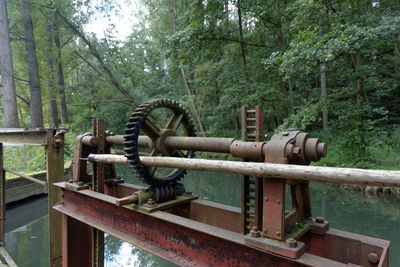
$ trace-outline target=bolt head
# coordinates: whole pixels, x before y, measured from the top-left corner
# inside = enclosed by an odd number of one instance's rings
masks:
[[[270,199],[267,197],[264,198],[265,202],[266,202]]]
[[[279,236],[281,235],[280,231],[276,231],[276,235]]]
[[[297,247],[297,241],[295,239],[291,238],[290,238],[285,241],[287,242],[285,242],[288,247],[293,248]]]
[[[317,221],[315,222],[321,224],[325,222],[324,218],[322,217],[316,217],[315,221]]]
[[[296,155],[300,154],[301,150],[301,148],[299,147],[294,147],[292,153]]]
[[[147,205],[151,206],[155,204],[154,200],[151,198],[147,201]]]
[[[260,237],[260,232],[259,232],[257,227],[255,226],[253,226],[250,232],[251,237]]]
[[[72,183],[73,183],[73,180],[71,179],[67,182]]]
[[[78,184],[78,186],[82,186],[84,183],[81,181],[79,181]]]
[[[282,136],[288,136],[289,134],[289,132],[285,131],[283,133],[282,131]]]
[[[282,202],[279,200],[277,200],[276,203],[279,204]]]
[[[369,263],[376,264],[379,262],[380,258],[378,254],[376,253],[372,253],[374,252],[370,253],[369,253],[367,257],[369,258],[367,259],[371,262]]]

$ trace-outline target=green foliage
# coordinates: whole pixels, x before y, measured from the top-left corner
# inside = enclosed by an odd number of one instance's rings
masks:
[[[124,40],[119,40],[116,26],[111,24],[102,38],[84,31],[86,25],[100,16],[107,22],[121,14],[123,4],[112,1],[57,1],[33,0],[32,12],[42,85],[45,120],[49,122],[46,72],[49,67],[45,55],[48,47],[45,15],[57,8],[83,33],[101,57],[120,85],[125,88],[133,99],[132,104],[125,99],[87,45],[61,20],[59,29],[62,47],[61,56],[65,77],[65,88],[70,119],[67,152],[69,158],[74,146],[74,136],[91,130],[91,118],[105,118],[107,129],[119,134],[123,134],[126,121],[137,104],[159,97],[169,97],[177,100],[195,115],[190,101],[194,101],[208,136],[225,136],[240,137],[240,106],[263,106],[266,132],[272,133],[289,127],[316,133],[329,140],[331,155],[322,164],[374,167],[396,165],[395,146],[397,129],[400,124],[400,37],[400,3],[390,0],[375,1],[363,0],[357,1],[313,0],[279,1],[280,7],[278,11],[274,1],[250,1],[216,0],[204,1],[182,0],[164,1],[142,0],[136,15],[138,21],[131,25],[131,35]],[[21,127],[29,126],[29,106],[20,99],[29,100],[29,88],[26,80],[28,71],[25,61],[25,48],[19,37],[23,35],[23,28],[19,20],[21,14],[18,2],[9,2],[12,46],[17,88]],[[324,64],[327,84],[327,99],[321,96],[321,64]],[[329,131],[322,134],[322,112],[327,106]],[[189,98],[187,89],[180,74],[183,69],[194,99]],[[240,6],[243,32],[239,33],[239,8]],[[176,23],[176,33],[172,29],[172,12]]]

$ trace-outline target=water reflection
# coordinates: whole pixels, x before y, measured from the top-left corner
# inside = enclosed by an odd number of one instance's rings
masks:
[[[312,183],[310,188],[313,211],[313,216],[324,216],[330,223],[331,227],[347,231],[384,239],[391,240],[390,255],[390,266],[400,266],[400,229],[398,225],[400,221],[400,206],[397,202],[367,197],[359,192],[343,192],[338,186],[319,183]],[[6,234],[6,248],[10,254],[19,266],[48,266],[48,218],[45,216],[21,226],[21,222],[15,221],[16,227],[9,226],[8,229],[16,229]],[[198,195],[199,198],[239,207],[241,196],[241,177],[224,174],[191,172],[183,181],[187,189]],[[109,235],[105,235],[105,266],[175,266],[168,262]],[[118,168],[118,172],[127,182],[139,184],[127,168]],[[35,207],[30,207],[29,210],[43,210],[47,203],[37,202]],[[29,211],[21,205],[18,211],[12,211],[13,215]],[[11,211],[7,211],[7,218],[11,217]]]

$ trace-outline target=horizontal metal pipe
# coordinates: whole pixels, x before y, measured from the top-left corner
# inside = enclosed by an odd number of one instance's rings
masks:
[[[165,139],[165,146],[170,149],[185,150],[202,151],[220,153],[230,153],[230,147],[235,138],[223,138],[201,137],[196,137],[170,136]]]
[[[93,136],[88,136],[90,135],[82,137],[82,142],[83,144],[88,146],[95,147],[98,145],[98,141],[97,137]]]
[[[108,136],[106,137],[106,141],[107,143],[119,146],[123,146],[123,142],[124,140],[123,135],[117,135],[113,136]],[[152,140],[147,136],[139,136],[138,141],[139,148],[140,147],[153,147],[152,142]]]
[[[194,159],[170,157],[140,157],[141,162],[146,166],[153,167],[179,168],[184,169],[202,171],[210,171],[254,176],[259,177],[266,177],[286,179],[319,181],[342,184],[355,184],[375,186],[383,186],[400,187],[400,171],[374,170],[369,170],[350,168],[325,167],[282,164],[248,162]],[[87,160],[91,161],[115,164],[127,164],[125,156],[104,154],[90,154]]]
[[[43,181],[40,180],[26,175],[9,169],[5,168],[3,168],[5,171],[13,174],[30,181],[41,185],[43,186],[47,186],[47,182]]]

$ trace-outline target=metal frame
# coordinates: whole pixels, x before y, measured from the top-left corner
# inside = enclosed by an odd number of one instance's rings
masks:
[[[56,184],[62,189],[62,202],[54,208],[63,214],[63,266],[102,266],[104,248],[103,233],[106,232],[178,265],[222,266],[231,265],[258,266],[269,265],[292,266],[365,265],[367,260],[371,266],[387,266],[387,259],[389,242],[329,229],[328,221],[310,218],[311,212],[308,181],[315,178],[288,175],[298,174],[300,169],[317,167],[281,165],[291,163],[307,165],[310,160],[317,160],[326,154],[326,146],[318,140],[298,131],[288,131],[273,136],[269,142],[264,142],[262,134],[262,110],[258,106],[255,110],[243,109],[243,120],[251,119],[242,141],[236,141],[231,138],[167,137],[165,141],[172,148],[230,153],[234,156],[259,162],[234,162],[164,157],[141,157],[142,164],[149,166],[206,170],[235,173],[263,178],[249,179],[248,188],[255,201],[250,203],[245,197],[241,206],[254,203],[248,214],[242,210],[224,205],[197,200],[195,196],[186,197],[190,202],[178,199],[155,205],[150,201],[131,204],[140,187],[127,184],[116,178],[114,164],[126,164],[126,157],[110,155],[110,145],[122,145],[122,136],[111,136],[104,131],[104,120],[94,120],[92,133],[78,136],[74,161],[76,165],[72,182]],[[293,209],[287,215],[284,209],[286,183],[290,185]],[[138,140],[139,146],[147,147],[158,141],[142,136]],[[253,172],[275,167],[281,171],[267,175]],[[304,221],[304,225],[294,232],[287,233],[299,221]],[[93,175],[86,174],[86,164],[93,163]],[[348,247],[353,253],[342,253],[343,247]],[[245,220],[254,218],[252,224],[245,224]],[[376,261],[370,261],[370,255]],[[251,181],[256,186],[249,186]]]
[[[64,181],[64,134],[68,129],[43,129],[35,130],[13,129],[0,129],[0,204],[0,240],[2,245],[4,245],[4,231],[5,209],[5,170],[3,166],[3,143],[8,143],[34,145],[44,146],[46,151],[46,168],[47,184],[52,184],[57,182]],[[56,203],[59,203],[61,194],[59,188],[52,186],[48,186],[48,202],[49,224],[49,260],[50,266],[62,266],[61,219],[61,214],[56,211],[52,208]]]
[[[263,243],[272,247],[261,247],[256,243],[249,242],[249,238],[241,234],[241,209],[202,200],[194,200],[189,203],[171,208],[167,210],[148,213],[138,210],[129,205],[120,207],[115,204],[118,198],[131,194],[141,188],[127,184],[111,185],[105,185],[105,194],[98,193],[87,189],[77,191],[69,189],[64,182],[56,185],[62,189],[62,203],[54,207],[58,211],[63,214],[63,266],[93,266],[89,256],[95,252],[91,244],[93,229],[99,229],[162,258],[181,266],[268,266],[272,265],[287,266],[349,266],[348,263],[354,266],[387,266],[387,261],[389,242],[377,239],[331,229],[322,234],[319,230],[321,223],[315,221],[312,229],[303,236],[294,248],[289,249],[294,256],[297,252],[296,257],[284,256],[278,256],[280,249],[287,251],[288,247],[283,243],[279,246],[271,238]],[[378,263],[372,265],[368,258],[371,253],[376,253],[378,257]]]

